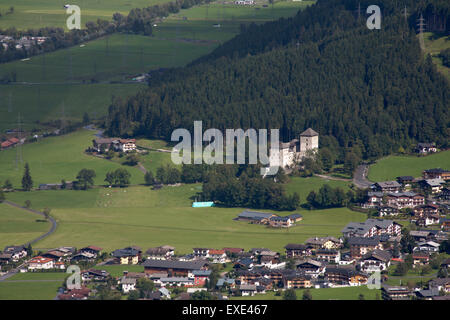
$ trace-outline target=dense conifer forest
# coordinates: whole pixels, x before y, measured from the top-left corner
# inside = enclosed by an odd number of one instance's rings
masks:
[[[449,83],[436,69],[429,57],[424,57],[415,31],[416,19],[421,14],[436,23],[431,27],[444,34],[449,34],[449,5],[447,1],[406,1],[399,3],[389,0],[377,1],[382,9],[382,30],[369,30],[366,26],[368,1],[344,0],[322,0],[290,19],[282,19],[259,26],[242,27],[242,33],[199,60],[184,68],[173,69],[152,77],[147,90],[128,98],[117,98],[113,100],[105,123],[108,134],[115,135],[170,139],[172,131],[177,128],[192,129],[194,120],[203,120],[203,128],[268,128],[279,128],[282,141],[296,138],[306,128],[311,127],[320,133],[320,147],[326,147],[337,155],[336,162],[342,162],[351,154],[359,158],[372,159],[404,149],[409,150],[415,142],[436,142],[440,148],[447,148],[449,143]],[[410,15],[405,19],[401,11],[406,3]],[[356,12],[360,1],[361,13]]]

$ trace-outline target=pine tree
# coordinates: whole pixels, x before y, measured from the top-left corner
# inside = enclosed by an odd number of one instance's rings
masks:
[[[28,163],[26,163],[25,166],[25,171],[22,180],[22,187],[24,191],[29,191],[31,190],[33,186],[33,182],[30,173],[30,171]]]

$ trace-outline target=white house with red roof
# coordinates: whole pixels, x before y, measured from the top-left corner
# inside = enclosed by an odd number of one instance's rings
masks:
[[[46,270],[55,268],[55,264],[53,259],[40,256],[39,256],[32,258],[28,263],[28,270],[32,271],[33,270]]]

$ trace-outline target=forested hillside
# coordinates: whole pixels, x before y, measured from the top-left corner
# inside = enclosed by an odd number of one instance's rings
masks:
[[[227,128],[280,128],[283,141],[296,137],[307,127],[312,127],[321,134],[321,147],[327,146],[339,155],[338,160],[342,161],[346,152],[352,151],[360,157],[374,158],[396,151],[401,147],[407,148],[416,141],[435,141],[442,147],[448,147],[449,127],[449,84],[436,70],[430,59],[424,59],[413,26],[398,11],[402,6],[393,8],[388,0],[384,0],[382,30],[369,30],[366,26],[365,1],[361,1],[361,17],[354,12],[358,1],[340,0],[323,0],[291,19],[284,19],[261,26],[251,26],[209,55],[184,68],[169,71],[152,79],[146,91],[127,99],[114,99],[105,124],[110,135],[160,137],[168,139],[175,127],[192,128],[194,120],[203,120],[204,127]],[[419,3],[426,9],[429,3],[445,3],[441,1],[423,1]]]

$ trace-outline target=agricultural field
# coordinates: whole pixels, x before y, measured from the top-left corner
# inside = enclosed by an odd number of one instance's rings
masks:
[[[66,14],[66,10],[63,6],[69,2],[62,0],[0,0],[0,11],[3,15],[0,19],[0,29],[5,28],[14,27],[19,30],[24,30],[29,28],[52,27],[58,27],[66,29],[66,21],[69,15]],[[95,21],[99,18],[105,20],[111,20],[114,13],[118,12],[126,16],[132,8],[142,8],[171,1],[169,0],[72,0],[70,4],[79,6],[81,10],[81,24],[83,28],[87,21]],[[12,14],[4,14],[9,11],[11,5],[15,8]]]
[[[442,60],[438,55],[442,50],[450,48],[450,37],[446,36],[440,37],[430,32],[426,32],[424,35],[425,49],[425,53],[431,55],[433,63],[436,64],[438,71],[441,72],[450,82],[450,68],[443,65]]]
[[[423,157],[413,156],[391,156],[378,160],[375,165],[370,166],[368,177],[372,181],[385,181],[394,179],[399,176],[409,176],[419,177],[422,175],[422,171],[426,169],[437,168],[450,169],[450,150],[445,151]]]
[[[23,244],[38,237],[49,230],[50,224],[37,215],[21,209],[10,206],[4,203],[0,203],[0,250],[9,245],[16,245]]]
[[[309,289],[313,300],[358,300],[360,294],[364,295],[364,300],[374,300],[381,299],[381,294],[380,290],[372,289],[367,288],[367,286],[361,286],[357,287],[328,288],[314,289]],[[265,294],[258,294],[251,297],[247,296],[243,297],[232,297],[231,300],[282,300],[282,296],[275,296],[275,292],[270,292]],[[296,292],[297,299],[301,301],[304,290],[299,288]]]
[[[111,170],[114,170],[122,166],[117,163],[85,154],[84,151],[87,147],[92,146],[95,131],[85,130],[79,130],[79,131],[62,136],[44,138],[38,142],[26,144],[21,147],[23,156],[23,163],[16,164],[17,148],[6,149],[0,152],[0,181],[4,182],[6,179],[10,179],[15,188],[21,188],[21,180],[23,173],[23,165],[28,161],[35,188],[44,183],[59,183],[63,178],[67,181],[73,181],[80,170],[84,168],[90,169],[94,169],[96,173],[95,184],[103,186],[106,173]],[[131,174],[131,184],[137,184],[144,183],[144,175],[138,168],[126,166],[126,168]]]
[[[298,211],[305,217],[298,225],[288,230],[272,229],[259,225],[252,225],[245,222],[232,220],[244,209],[240,208],[192,208],[191,204],[197,193],[202,190],[200,184],[165,187],[159,190],[152,190],[147,187],[132,187],[121,189],[98,188],[87,191],[51,191],[19,192],[8,194],[8,199],[21,204],[28,198],[34,208],[52,207],[52,216],[56,218],[58,225],[56,232],[38,243],[33,247],[42,249],[60,246],[76,246],[97,245],[109,251],[131,245],[141,246],[145,250],[149,247],[167,244],[175,246],[178,253],[190,253],[193,247],[202,246],[206,243],[211,247],[241,247],[248,249],[255,247],[266,247],[279,251],[283,250],[284,245],[291,242],[302,242],[311,236],[339,236],[342,228],[350,221],[365,221],[366,215],[345,208],[311,211]]]

